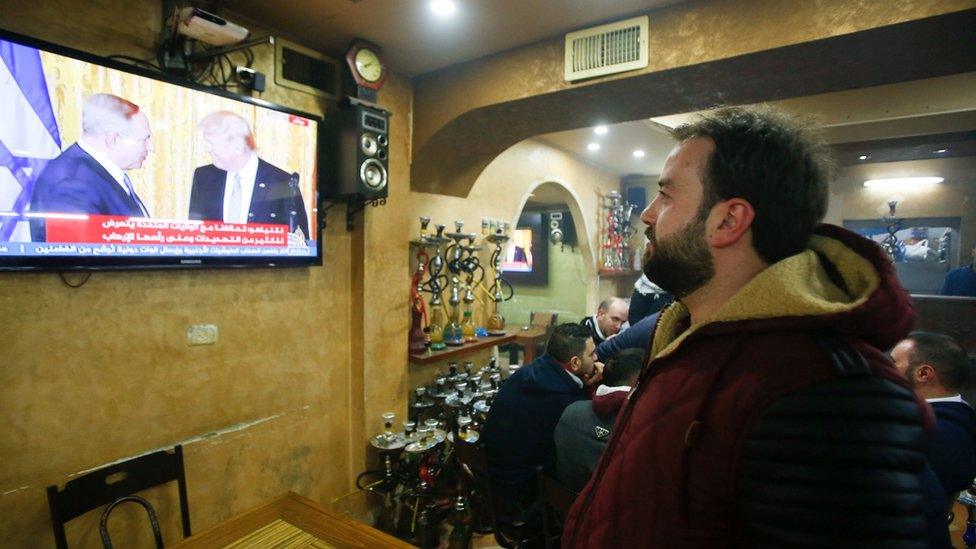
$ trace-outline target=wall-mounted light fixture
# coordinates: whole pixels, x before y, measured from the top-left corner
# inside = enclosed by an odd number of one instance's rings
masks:
[[[876,188],[892,190],[899,189],[914,189],[931,186],[945,181],[943,177],[933,176],[923,176],[921,177],[907,177],[887,178],[873,179],[864,181],[863,186],[870,188]]]

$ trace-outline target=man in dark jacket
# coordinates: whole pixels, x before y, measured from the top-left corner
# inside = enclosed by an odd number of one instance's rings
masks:
[[[953,338],[942,334],[926,332],[914,332],[893,348],[891,355],[896,367],[912,383],[916,392],[932,406],[936,417],[934,429],[926,450],[928,462],[938,479],[943,491],[929,497],[933,525],[937,527],[938,537],[931,540],[933,547],[948,547],[948,533],[945,517],[957,493],[969,487],[976,475],[976,411],[962,399],[960,392],[970,375],[970,364],[966,352]]]
[[[511,516],[517,516],[529,508],[536,498],[536,467],[547,465],[553,457],[553,431],[564,409],[571,403],[586,398],[584,386],[597,384],[602,378],[602,364],[596,362],[593,343],[586,328],[576,324],[563,324],[556,327],[548,342],[546,352],[530,364],[519,369],[503,383],[494,400],[481,434],[486,453],[492,485]]]
[[[644,351],[648,349],[654,329],[661,313],[655,313],[642,319],[614,337],[609,339],[598,345],[596,351],[598,360],[604,362],[622,350],[635,348]]]
[[[628,310],[629,304],[627,300],[617,297],[609,297],[599,304],[597,314],[582,319],[579,323],[588,329],[595,345],[598,345],[617,334],[628,321]]]
[[[829,165],[824,159],[826,147],[784,115],[765,109],[725,108],[673,131],[678,143],[664,163],[657,196],[641,215],[648,239],[643,269],[648,278],[678,300],[661,312],[643,371],[618,417],[598,467],[570,510],[562,537],[564,547],[730,547],[759,546],[856,547],[875,546],[926,547],[920,474],[924,465],[925,426],[931,424],[931,409],[913,393],[884,352],[908,333],[915,317],[909,297],[899,284],[891,264],[877,245],[842,228],[818,224],[826,211]]]
[[[590,477],[611,433],[613,423],[639,373],[645,357],[645,350],[636,348],[628,348],[617,353],[606,361],[603,373],[603,383],[598,386],[591,401],[578,401],[571,404],[565,409],[556,427],[554,438],[555,442],[557,478],[566,486],[577,492],[581,490]]]

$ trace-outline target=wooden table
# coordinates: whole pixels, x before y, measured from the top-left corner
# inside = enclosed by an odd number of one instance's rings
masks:
[[[522,330],[525,325],[517,324],[506,324],[505,328],[506,332],[515,336],[514,342],[521,347],[524,355],[523,362],[525,364],[531,363],[535,358],[537,345],[547,336],[547,327],[541,326],[528,325],[528,330]]]
[[[411,548],[410,544],[351,519],[326,506],[289,491],[278,499],[238,515],[186,539],[175,545],[182,548],[260,548],[275,547],[292,549],[337,547],[348,548],[382,547],[397,548]]]

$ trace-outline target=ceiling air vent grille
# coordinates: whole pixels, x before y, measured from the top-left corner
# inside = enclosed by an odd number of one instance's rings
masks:
[[[648,16],[643,16],[570,33],[565,36],[565,80],[572,81],[648,67]]]

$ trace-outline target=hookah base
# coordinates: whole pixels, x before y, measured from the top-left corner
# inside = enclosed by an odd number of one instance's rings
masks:
[[[446,345],[443,343],[433,343],[429,346],[431,350],[436,351],[442,350],[446,348]]]

